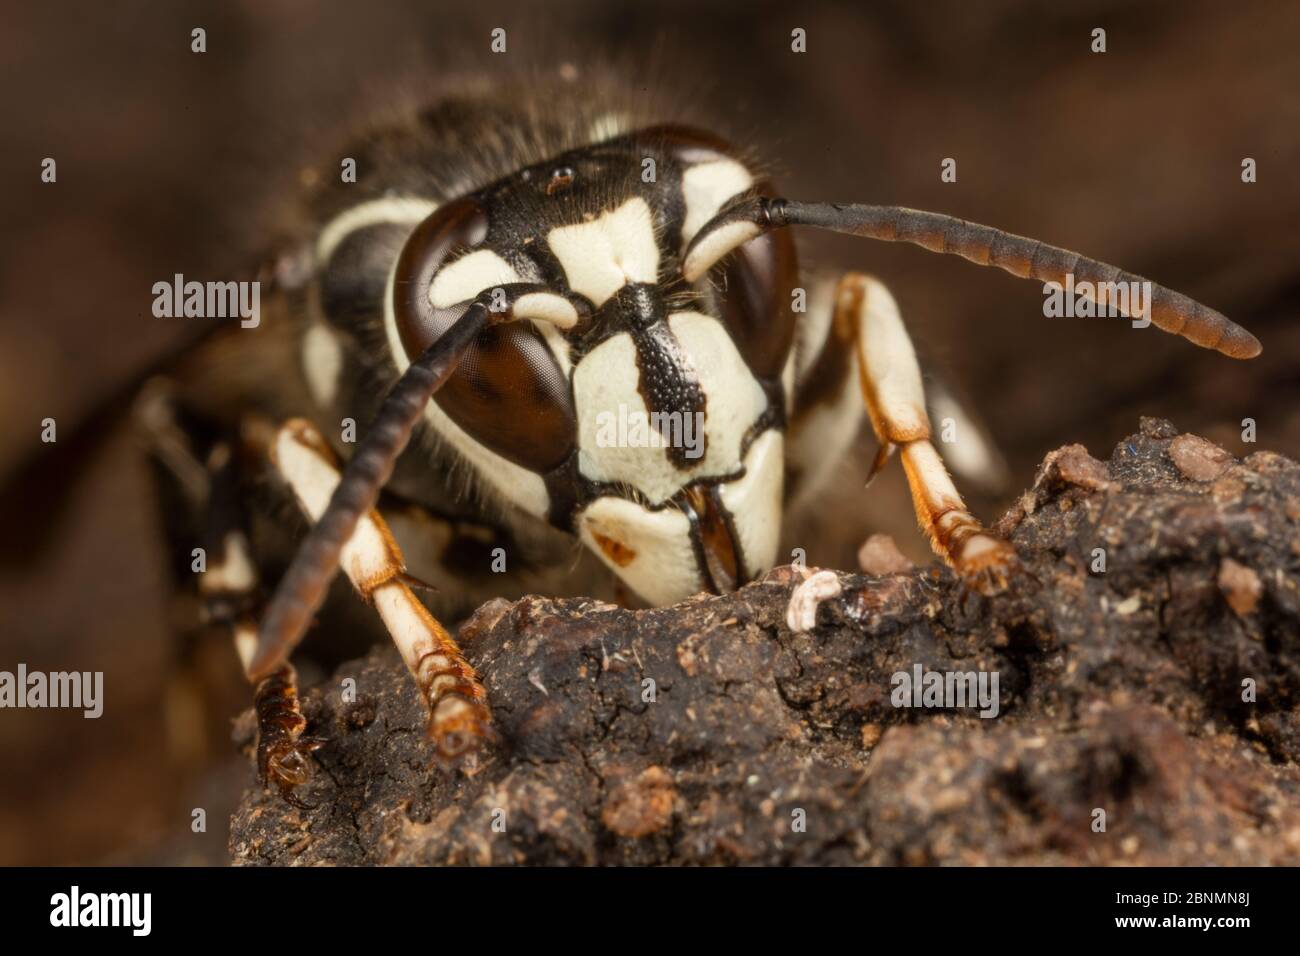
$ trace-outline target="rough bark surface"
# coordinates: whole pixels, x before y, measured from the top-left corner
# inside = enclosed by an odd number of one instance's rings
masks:
[[[1075,444],[1049,454],[1029,489],[996,526],[1016,543],[1025,570],[1000,593],[985,597],[940,567],[840,576],[842,594],[821,604],[813,631],[792,634],[785,613],[800,572],[782,567],[732,596],[697,598],[667,609],[632,611],[584,600],[491,602],[461,628],[460,639],[485,676],[501,740],[478,766],[448,770],[433,763],[415,688],[391,647],[381,647],[303,695],[312,733],[328,737],[316,777],[301,795],[313,808],[300,810],[253,785],[233,818],[229,848],[236,863],[845,864],[1009,863],[1300,864],[1300,465],[1264,450],[1239,461],[1210,443],[1150,418],[1103,463]],[[999,716],[985,720],[973,709],[895,707],[893,675],[925,670],[998,673]],[[253,728],[246,714],[236,736],[250,746]],[[355,678],[356,700],[345,703],[342,680]]]

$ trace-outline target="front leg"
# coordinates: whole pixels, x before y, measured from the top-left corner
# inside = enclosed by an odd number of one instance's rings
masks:
[[[880,446],[872,471],[873,476],[896,451],[902,460],[918,520],[936,555],[983,590],[1001,586],[1016,564],[1014,549],[1003,539],[986,530],[967,509],[932,441],[920,368],[894,299],[880,282],[859,273],[848,273],[838,282],[817,359],[811,359],[796,391],[790,447],[806,459],[825,457],[828,447],[845,447],[864,406]],[[850,394],[855,373],[860,395],[855,401]],[[811,394],[826,395],[818,401],[808,398]]]
[[[442,758],[450,760],[474,750],[492,734],[484,686],[452,637],[416,597],[408,582],[402,554],[379,511],[373,508],[361,519],[342,552],[340,565],[362,598],[375,606],[419,688],[428,712],[428,732]],[[277,470],[290,487],[308,520],[319,520],[341,478],[334,454],[317,430],[306,420],[294,419],[281,426],[274,439],[271,456]]]

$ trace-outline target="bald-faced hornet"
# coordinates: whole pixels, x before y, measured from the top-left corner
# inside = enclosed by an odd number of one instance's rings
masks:
[[[527,95],[442,100],[406,128],[377,131],[353,150],[361,176],[323,189],[310,200],[295,243],[275,262],[259,328],[226,332],[206,348],[234,361],[180,363],[143,409],[162,460],[178,475],[193,474],[190,455],[207,475],[210,561],[198,584],[212,618],[228,625],[257,696],[260,772],[291,799],[320,740],[306,735],[290,659],[339,568],[382,619],[421,690],[437,752],[448,759],[471,751],[491,734],[488,701],[474,669],[415,591],[417,578],[438,584],[438,612],[451,615],[493,592],[597,590],[622,585],[643,602],[666,605],[701,591],[730,591],[773,567],[787,503],[808,494],[868,419],[880,445],[873,471],[900,456],[918,520],[938,556],[977,585],[994,588],[1016,570],[1015,551],[969,513],[934,445],[917,361],[894,300],[882,284],[857,272],[829,282],[802,279],[790,225],[921,245],[1044,282],[1072,283],[1101,304],[1114,284],[1145,281],[1100,262],[984,226],[900,207],[798,202],[785,199],[746,152],[702,130],[620,113],[593,115],[574,94],[552,92],[544,112]],[[245,505],[261,474],[290,495],[312,524],[267,602],[262,602]],[[1216,312],[1157,285],[1131,316],[1238,359],[1259,354],[1257,339]],[[643,415],[657,441],[607,440],[609,415]],[[505,575],[481,575],[484,554],[509,554]],[[302,364],[261,367],[279,344]],[[683,441],[685,422],[698,423],[697,441]]]

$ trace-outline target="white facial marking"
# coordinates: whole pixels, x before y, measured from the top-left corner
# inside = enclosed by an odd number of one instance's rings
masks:
[[[334,333],[325,325],[317,322],[310,325],[304,334],[301,352],[302,362],[306,381],[314,402],[321,408],[331,408],[337,396],[338,385],[343,363],[342,349]]]
[[[685,471],[677,469],[662,447],[602,443],[604,415],[618,415],[621,404],[630,413],[648,417],[650,413],[639,391],[635,349],[629,334],[620,332],[593,349],[576,366],[572,377],[578,414],[579,469],[591,480],[626,484],[636,488],[654,504],[668,500],[693,478],[733,476],[741,469],[739,449],[744,433],[766,408],[766,396],[735,347],[730,335],[718,320],[697,312],[681,312],[669,316],[669,326],[691,363],[707,402],[704,426],[708,450]]]
[[[545,517],[549,509],[549,494],[541,477],[490,450],[472,438],[443,412],[434,400],[425,406],[424,417],[436,434],[471,465],[476,476],[501,499],[537,517]],[[384,299],[384,325],[391,356],[398,372],[405,372],[410,364],[398,332],[393,304],[393,291],[396,263],[389,273]]]
[[[760,234],[761,230],[757,224],[744,220],[736,220],[709,232],[688,255],[683,266],[683,273],[688,282],[698,281],[709,269],[731,251]]]
[[[547,241],[565,272],[570,288],[588,298],[598,308],[628,282],[651,283],[657,281],[659,253],[655,240],[653,215],[646,201],[636,196],[614,210],[607,211],[591,221],[556,228],[549,233]]]
[[[667,605],[698,592],[702,587],[690,538],[690,521],[682,512],[669,508],[659,511],[650,511],[635,503],[620,498],[604,497],[596,500],[584,510],[578,522],[580,537],[589,548],[645,600],[656,605]]]
[[[751,187],[753,181],[752,174],[741,164],[729,158],[695,164],[686,170],[681,179],[686,209],[682,230],[683,247],[722,207],[730,199]]]
[[[484,290],[521,281],[520,277],[513,267],[492,250],[481,249],[470,253],[439,269],[429,290],[429,301],[436,308],[445,308],[473,299]]]
[[[755,578],[771,568],[775,562],[781,527],[784,470],[783,437],[780,432],[768,430],[752,443],[745,458],[746,474],[742,479],[720,485],[718,491],[723,504],[732,516],[732,521],[745,561],[745,570],[749,578]]]
[[[437,209],[437,204],[424,199],[393,197],[386,197],[365,202],[347,209],[336,217],[321,230],[315,248],[315,256],[318,267],[324,267],[334,251],[350,233],[370,226],[389,222],[413,225],[425,219]]]
[[[512,310],[515,317],[531,319],[563,329],[572,328],[578,322],[578,313],[572,304],[562,296],[552,293],[539,292],[522,295],[515,303]]]
[[[761,386],[736,348],[730,335],[719,319],[697,312],[680,312],[669,315],[668,324],[684,351],[690,358],[707,401],[708,457],[716,455],[724,462],[739,463],[740,444],[745,432],[767,408],[767,398]],[[707,468],[700,475],[724,473]]]

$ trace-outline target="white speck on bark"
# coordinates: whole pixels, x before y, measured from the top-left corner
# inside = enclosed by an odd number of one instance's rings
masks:
[[[788,628],[795,633],[803,633],[811,630],[815,627],[817,610],[822,602],[841,595],[841,587],[838,575],[834,571],[822,570],[811,575],[796,588],[791,597],[787,610],[786,620]]]

